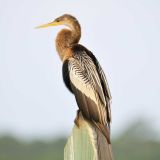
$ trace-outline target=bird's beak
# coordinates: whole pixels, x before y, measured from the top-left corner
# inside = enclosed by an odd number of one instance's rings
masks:
[[[53,21],[53,22],[41,25],[36,27],[37,28],[44,28],[52,26],[56,26],[61,25],[63,24],[61,22]]]

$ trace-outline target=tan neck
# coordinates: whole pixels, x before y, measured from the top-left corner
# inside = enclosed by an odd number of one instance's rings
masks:
[[[73,44],[77,44],[79,42],[81,35],[81,30],[80,26],[78,22],[74,22],[74,24],[72,24],[68,25],[69,29],[62,29],[58,34],[56,40],[56,48],[61,60],[64,61],[64,59],[67,49],[69,49]]]

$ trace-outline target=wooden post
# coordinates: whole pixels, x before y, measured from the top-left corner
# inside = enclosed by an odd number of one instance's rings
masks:
[[[96,134],[95,129],[90,125],[91,124],[82,118],[84,117],[80,117],[80,124],[78,128],[76,125],[74,125],[71,136],[69,137],[66,145],[64,149],[64,160],[98,160],[96,138]]]
[[[75,124],[74,126],[71,135],[68,139],[68,140],[64,149],[64,160],[113,160],[113,158],[111,144],[109,144],[103,134],[97,128],[97,127],[92,126],[88,121],[84,119],[82,115],[80,114],[78,123],[79,125],[79,127],[78,128]]]

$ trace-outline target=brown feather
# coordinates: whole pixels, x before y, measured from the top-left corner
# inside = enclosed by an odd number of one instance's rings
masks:
[[[75,85],[71,84],[73,91],[75,95],[76,100],[79,108],[82,113],[83,117],[86,118],[86,119],[92,121],[95,126],[95,127],[99,129],[106,138],[108,143],[110,144],[110,134],[109,129],[107,125],[103,124],[100,123],[100,119],[99,119],[100,117],[97,110],[97,106],[94,101],[90,99],[91,98],[85,96],[85,94],[84,94],[75,87],[73,86]]]
[[[97,137],[97,144],[98,156],[98,160],[113,160],[112,148],[110,143],[107,142],[104,136],[99,129],[96,129]]]

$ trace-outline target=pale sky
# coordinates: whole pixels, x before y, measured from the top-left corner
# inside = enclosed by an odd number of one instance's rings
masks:
[[[80,43],[92,51],[99,61],[105,72],[108,80],[112,96],[112,134],[118,134],[127,126],[136,119],[146,118],[150,124],[157,128],[160,126],[160,64],[160,0],[103,0],[99,1],[87,0],[57,0],[59,1],[51,0],[16,0],[12,1],[6,0],[0,0],[0,62],[0,132],[8,132],[13,134],[27,137],[42,136],[53,136],[63,134],[70,134],[76,113],[77,107],[75,100],[63,83],[61,70],[62,64],[57,55],[54,42],[57,33],[62,27],[34,30],[35,26],[52,21],[57,17],[65,13],[71,14],[77,17],[82,27],[82,37]]]

